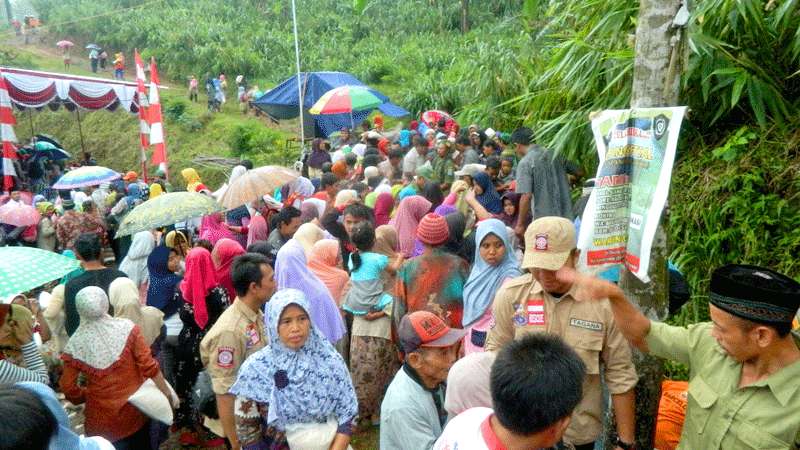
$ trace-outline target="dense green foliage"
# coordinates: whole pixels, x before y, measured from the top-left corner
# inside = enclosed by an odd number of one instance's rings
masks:
[[[637,0],[470,0],[471,32],[460,33],[460,2],[440,0],[388,0],[358,1],[364,12],[356,13],[350,0],[297,0],[303,70],[346,70],[386,91],[397,102],[413,112],[435,107],[455,112],[462,123],[475,122],[506,130],[524,123],[534,127],[540,141],[576,159],[591,172],[597,163],[588,125],[589,112],[608,108],[623,108],[629,105],[634,54],[633,42],[638,6]],[[797,0],[758,1],[708,0],[695,3],[679,56],[684,63],[681,100],[691,111],[683,131],[671,198],[670,237],[673,255],[700,293],[677,321],[683,323],[705,317],[704,289],[712,268],[727,262],[761,263],[800,277],[796,255],[800,249],[800,192],[797,127],[800,105],[800,13]],[[289,1],[231,0],[35,0],[54,36],[68,36],[81,42],[96,41],[112,49],[131,51],[134,46],[158,58],[161,67],[173,80],[209,73],[243,74],[262,83],[276,84],[294,72],[294,52]],[[248,151],[277,143],[268,133],[246,127],[229,129],[224,140],[233,149]]]

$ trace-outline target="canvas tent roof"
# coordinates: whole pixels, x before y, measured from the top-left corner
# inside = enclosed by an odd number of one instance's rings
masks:
[[[327,136],[343,127],[351,127],[351,124],[358,124],[368,116],[372,110],[356,112],[352,115],[348,114],[322,115],[311,115],[308,111],[318,99],[331,89],[344,85],[366,85],[351,74],[343,72],[301,72],[300,79],[304,93],[303,100],[305,131],[305,136]],[[253,101],[253,105],[261,109],[273,117],[280,120],[293,118],[298,116],[298,100],[297,77],[292,76],[261,97]],[[389,98],[380,93],[379,97],[387,102],[377,108],[385,114],[394,117],[401,117],[410,114],[407,110],[388,102]]]

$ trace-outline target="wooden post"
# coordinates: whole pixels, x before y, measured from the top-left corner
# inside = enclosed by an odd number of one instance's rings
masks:
[[[79,134],[82,152],[86,152],[85,147],[83,135],[82,130],[81,119],[79,109],[80,108],[76,105],[76,111]]]

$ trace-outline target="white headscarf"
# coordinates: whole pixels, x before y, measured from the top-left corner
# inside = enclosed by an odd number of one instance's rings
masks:
[[[138,288],[130,278],[121,277],[114,280],[109,287],[109,299],[114,311],[114,317],[131,320],[135,324],[139,326],[146,343],[152,344],[160,333],[163,322],[163,312],[152,306],[142,306],[140,302]]]
[[[150,231],[143,231],[135,234],[129,250],[118,269],[123,272],[135,283],[137,287],[148,281],[147,259],[155,247],[155,239],[153,235]]]
[[[130,334],[135,324],[127,319],[116,319],[108,315],[109,299],[101,288],[94,286],[90,286],[80,290],[76,295],[76,308],[80,318],[80,324],[64,349],[64,353],[81,362],[93,368],[100,370],[108,368],[118,360],[124,349]]]
[[[235,180],[247,172],[247,170],[243,165],[238,165],[233,168],[230,176],[227,183],[223,184],[217,191],[213,192],[212,196],[218,200],[224,195],[230,185],[232,185]]]

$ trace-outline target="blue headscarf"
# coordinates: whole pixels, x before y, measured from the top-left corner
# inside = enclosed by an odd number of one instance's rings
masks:
[[[127,195],[126,197],[128,208],[133,208],[136,203],[134,202],[141,200],[142,196],[141,188],[138,184],[134,183],[127,186]]]
[[[502,212],[502,203],[501,198],[494,186],[488,174],[481,171],[474,175],[473,178],[474,182],[482,188],[483,193],[477,196],[476,197],[477,201],[492,214],[498,214]]]
[[[406,148],[410,146],[411,133],[410,130],[404,129],[400,131],[398,141],[402,148]]]
[[[267,305],[265,324],[269,334],[269,345],[247,358],[240,370],[236,382],[228,392],[269,406],[268,424],[282,431],[286,430],[287,425],[306,423],[324,423],[333,415],[340,427],[350,425],[358,412],[357,400],[349,372],[342,358],[330,343],[311,322],[308,338],[299,350],[289,349],[279,337],[278,324],[283,311],[290,305],[297,305],[308,313],[310,306],[302,291],[294,289],[282,289],[275,293]]]
[[[499,219],[488,219],[478,223],[476,234],[475,262],[468,279],[463,290],[463,297],[464,307],[462,323],[465,327],[480,319],[492,303],[494,297],[502,282],[508,278],[518,277],[522,274],[510,243],[506,227]],[[480,257],[480,245],[488,234],[493,234],[503,241],[505,248],[505,255],[502,261],[496,266],[491,266]]]
[[[171,299],[173,299],[177,285],[182,281],[181,277],[168,270],[168,262],[171,249],[165,246],[158,246],[152,251],[147,260],[147,266],[149,274],[149,285],[147,293],[147,305],[155,307],[163,312],[166,318],[177,312],[177,305],[172,305]]]
[[[57,431],[51,438],[48,449],[52,450],[71,449],[78,450],[99,450],[107,446],[101,447],[100,443],[105,440],[98,437],[81,437],[72,431],[70,420],[66,413],[57,399],[54,391],[49,387],[42,383],[30,382],[19,382],[14,385],[33,393],[42,402],[55,418],[58,424]]]

